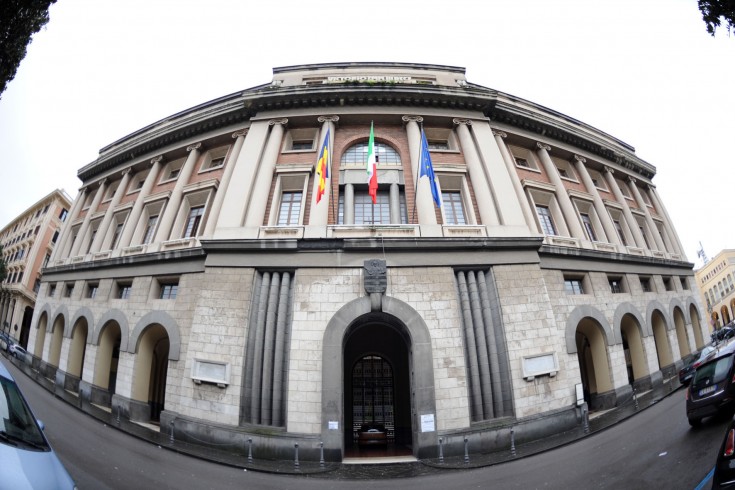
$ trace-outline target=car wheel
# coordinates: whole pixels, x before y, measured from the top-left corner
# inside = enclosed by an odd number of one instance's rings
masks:
[[[701,425],[701,419],[699,418],[688,418],[688,421],[691,427],[697,427]]]

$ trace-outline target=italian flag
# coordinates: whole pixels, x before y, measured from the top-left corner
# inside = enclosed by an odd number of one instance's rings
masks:
[[[371,196],[373,204],[377,204],[377,191],[378,187],[377,176],[377,160],[374,147],[374,136],[373,123],[371,120],[371,126],[368,147],[367,161],[366,165],[369,194]]]

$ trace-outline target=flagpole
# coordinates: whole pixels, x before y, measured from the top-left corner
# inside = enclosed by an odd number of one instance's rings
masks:
[[[419,157],[419,164],[417,167],[418,171],[416,177],[414,192],[413,208],[411,221],[415,221],[417,196],[418,192],[418,186],[419,180],[421,173],[421,155],[422,147],[421,149],[422,142],[420,142]],[[423,138],[423,124],[421,121],[420,126],[421,137]]]

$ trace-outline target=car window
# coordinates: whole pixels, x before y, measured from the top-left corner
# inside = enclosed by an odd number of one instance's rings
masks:
[[[718,383],[724,380],[727,376],[732,366],[733,359],[733,355],[729,355],[703,365],[697,368],[694,379],[694,383],[697,388],[710,384]]]
[[[7,378],[0,377],[0,433],[6,437],[0,439],[0,443],[7,439],[13,443],[27,443],[29,447],[23,449],[50,450],[32,414],[15,383]]]

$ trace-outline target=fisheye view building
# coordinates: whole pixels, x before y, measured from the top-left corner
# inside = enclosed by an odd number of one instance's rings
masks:
[[[106,410],[126,419],[152,424],[180,439],[243,449],[249,440],[266,457],[289,459],[297,441],[305,458],[318,459],[322,443],[326,460],[337,461],[372,450],[420,457],[435,456],[442,438],[446,454],[461,453],[465,437],[476,449],[508,444],[511,426],[518,441],[538,438],[578,426],[586,408],[596,411],[614,407],[675,377],[684,360],[704,345],[710,334],[689,262],[654,183],[656,167],[638,157],[632,146],[585,123],[531,101],[469,82],[461,67],[403,63],[334,63],[274,68],[272,81],[189,108],[102,147],[97,159],[77,171],[82,184],[44,274],[26,345],[33,367],[57,392],[73,393],[83,410]]]
[[[735,250],[727,249],[721,251],[711,260],[706,260],[702,267],[695,272],[697,284],[706,309],[710,325],[716,328],[729,324],[735,319],[735,287],[733,280],[735,273]]]

